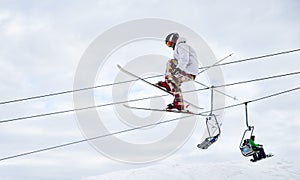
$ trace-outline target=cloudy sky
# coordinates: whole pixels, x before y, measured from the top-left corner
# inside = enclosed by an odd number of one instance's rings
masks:
[[[1,42],[0,55],[0,94],[0,101],[4,101],[72,89],[77,67],[84,52],[96,38],[111,27],[130,20],[146,18],[158,18],[170,20],[187,26],[202,37],[213,51],[218,60],[231,53],[235,53],[228,61],[300,48],[299,2],[290,0],[282,1],[252,1],[247,3],[234,0],[224,2],[210,1],[166,1],[150,0],[146,2],[132,1],[127,2],[118,0],[106,1],[61,1],[60,3],[52,1],[4,1],[0,2],[0,38]],[[161,164],[168,162],[187,163],[207,162],[211,163],[233,161],[240,163],[248,163],[249,159],[242,157],[238,149],[238,145],[245,127],[243,106],[226,110],[223,122],[221,139],[205,152],[195,148],[197,141],[203,134],[204,124],[200,123],[184,146],[166,159],[152,163],[136,165],[114,161],[99,153],[88,142],[0,162],[0,179],[78,179],[110,172]],[[299,166],[299,151],[300,145],[298,141],[300,124],[299,119],[299,92],[294,92],[249,105],[250,124],[254,125],[257,141],[264,144],[266,151],[276,153],[271,162],[287,161]],[[0,136],[1,158],[29,151],[83,139],[75,114],[66,114],[0,124]],[[225,83],[233,82],[267,76],[299,71],[299,52],[240,64],[222,67]],[[71,94],[23,102],[0,105],[0,120],[43,113],[73,109],[73,99]],[[227,99],[226,104],[237,103],[300,86],[299,76],[295,76],[227,88],[226,92],[239,98],[238,102]],[[136,46],[128,47],[131,51],[119,52],[125,59],[138,54],[134,47],[147,51],[147,44],[140,43]],[[95,94],[99,97],[97,103],[101,104],[109,102],[110,98],[105,98],[112,89],[101,89]],[[171,55],[169,49],[157,43],[157,54]],[[113,64],[123,63],[117,55],[111,57]],[[142,143],[143,139],[127,139],[136,143]],[[112,69],[113,75],[117,73],[119,69]],[[94,84],[103,84],[100,80]],[[202,98],[209,94],[200,94]],[[144,95],[138,93],[137,98]],[[107,116],[108,121],[113,116]],[[209,100],[205,99],[203,105]]]

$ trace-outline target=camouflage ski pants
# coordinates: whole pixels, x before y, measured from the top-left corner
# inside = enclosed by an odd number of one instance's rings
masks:
[[[195,79],[195,76],[190,74],[186,74],[185,72],[179,73],[175,73],[174,75],[174,70],[175,70],[178,63],[176,59],[171,59],[167,62],[165,76],[166,81],[170,87],[172,92],[174,96],[174,100],[173,103],[184,106],[183,99],[183,97],[181,89],[181,84],[184,82],[190,81]]]

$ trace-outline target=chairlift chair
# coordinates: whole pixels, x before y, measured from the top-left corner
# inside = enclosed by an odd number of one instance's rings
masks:
[[[249,142],[249,141],[246,143],[243,142],[248,139],[245,139],[245,136],[249,130],[251,133],[250,132],[250,137],[252,136],[254,128],[254,126],[249,126],[249,128],[245,130],[242,138],[240,144],[239,148],[240,148],[242,155],[246,157],[251,156],[256,153],[253,149],[250,143]]]

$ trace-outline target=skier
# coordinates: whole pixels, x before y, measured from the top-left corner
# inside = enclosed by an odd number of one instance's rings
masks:
[[[254,142],[255,138],[255,137],[253,134],[249,140],[249,144],[253,147],[252,148],[256,153],[253,154],[253,159],[250,160],[253,162],[254,162],[258,160],[261,160],[262,158],[266,158],[266,155],[263,148],[263,145],[259,144],[257,144]]]
[[[167,46],[173,49],[173,54],[174,58],[168,61],[166,67],[165,77],[165,81],[159,81],[156,85],[160,86],[173,93],[174,97],[173,103],[171,103],[167,106],[167,110],[170,109],[184,110],[183,96],[181,90],[181,84],[184,82],[190,81],[195,79],[198,72],[198,62],[195,51],[187,44],[185,38],[180,37],[178,33],[171,33],[166,37],[165,42]]]

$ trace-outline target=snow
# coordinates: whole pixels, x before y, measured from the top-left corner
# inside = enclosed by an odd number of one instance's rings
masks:
[[[291,180],[300,179],[300,168],[294,164],[283,160],[279,161],[275,161],[271,158],[263,161],[258,162],[254,163],[248,161],[248,159],[243,162],[231,162],[209,163],[189,164],[169,163],[158,165],[154,165],[142,168],[119,171],[92,177],[84,178],[83,180],[152,180],[164,180],[168,179],[177,180],[196,180],[200,179],[217,180],[226,180],[224,179],[233,180],[251,180],[255,179],[272,180]]]

